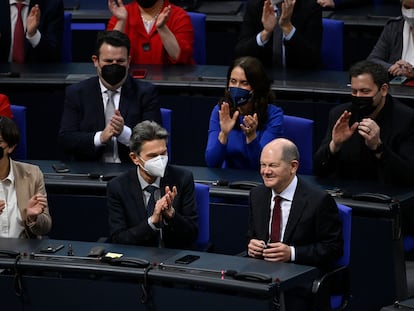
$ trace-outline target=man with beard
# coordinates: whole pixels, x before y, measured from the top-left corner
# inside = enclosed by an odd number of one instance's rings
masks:
[[[383,183],[399,185],[414,185],[414,111],[409,107],[399,102],[389,94],[388,73],[384,67],[370,61],[361,61],[350,68],[352,104],[343,104],[333,108],[330,113],[328,131],[319,149],[314,156],[314,174],[318,176],[367,180],[377,180]]]
[[[98,76],[67,87],[59,137],[60,142],[65,153],[69,154],[75,160],[99,161],[116,163],[130,161],[129,154],[129,140],[133,126],[144,120],[151,120],[161,123],[161,118],[158,94],[152,84],[132,78],[128,73],[130,62],[130,41],[124,33],[117,31],[104,31],[98,35],[95,54],[92,58],[94,65],[97,69]]]
[[[314,156],[314,174],[318,176],[362,180],[378,181],[384,184],[407,186],[414,186],[414,113],[413,109],[401,103],[389,94],[388,72],[382,65],[366,60],[358,63],[351,67],[350,71],[352,99],[351,105],[346,103],[333,108],[330,113],[328,131],[319,149]],[[402,233],[407,234],[414,234],[412,222],[413,216],[412,206],[408,203],[402,207]]]

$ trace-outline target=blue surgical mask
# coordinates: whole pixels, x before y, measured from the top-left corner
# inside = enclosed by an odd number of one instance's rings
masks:
[[[229,87],[229,93],[234,105],[237,107],[246,104],[250,99],[253,93],[253,91],[250,91],[242,88],[234,87]]]

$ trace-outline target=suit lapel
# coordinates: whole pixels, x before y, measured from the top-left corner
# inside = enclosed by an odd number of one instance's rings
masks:
[[[266,243],[269,238],[269,223],[270,215],[271,201],[272,193],[271,189],[267,188],[263,186],[263,191],[260,193],[258,202],[257,206],[261,211],[256,212],[256,215],[261,215],[264,214],[263,217],[259,216],[259,226],[255,229],[259,231],[260,232],[256,232],[258,238],[260,238],[266,241]]]
[[[11,36],[10,13],[10,6],[9,1],[0,1],[0,10],[1,14],[0,23],[0,47],[1,51],[0,55],[4,56],[4,61],[8,62],[7,58],[9,55],[9,50],[11,42]]]
[[[293,199],[289,216],[287,224],[285,230],[283,240],[284,243],[289,243],[292,237],[293,232],[295,232],[295,229],[301,217],[302,217],[303,211],[306,207],[307,201],[308,203],[307,196],[309,195],[303,187],[302,182],[298,178],[298,182]]]
[[[136,96],[132,96],[132,83],[134,83],[131,77],[128,76],[125,82],[122,87],[120,97],[119,107],[118,108],[121,114],[124,118],[125,119],[128,114],[128,108],[133,105],[139,106],[138,105],[138,103],[135,103],[129,99],[135,98],[134,99],[136,102],[137,98]],[[125,120],[126,125],[127,121]]]
[[[143,197],[142,192],[141,186],[139,182],[136,169],[131,169],[128,176],[129,182],[129,193],[131,194],[134,204],[131,206],[136,206],[136,210],[138,218],[139,219],[147,218],[145,205]]]
[[[95,118],[94,118],[98,124],[96,128],[102,129],[106,126],[105,122],[105,118],[104,101],[101,90],[99,81],[99,77],[95,77],[92,81],[93,81],[93,87],[91,87],[91,89],[93,93],[91,95],[97,100],[92,100],[91,99],[90,104],[96,105],[93,113],[95,114],[97,110],[99,117]],[[88,104],[87,106],[92,106]]]

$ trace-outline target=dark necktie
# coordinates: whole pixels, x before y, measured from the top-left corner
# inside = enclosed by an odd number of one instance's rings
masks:
[[[158,188],[154,186],[150,185],[148,185],[144,190],[151,194],[147,204],[147,213],[148,217],[152,216],[155,206],[155,192]]]
[[[282,37],[283,39],[283,33],[281,28],[279,25],[279,21],[281,10],[282,9],[279,9],[274,13],[277,14],[276,19],[276,25],[273,31],[273,64],[275,68],[282,68],[283,66],[283,48],[282,46],[283,42]]]
[[[272,218],[271,225],[271,234],[270,238],[271,242],[278,242],[280,241],[281,231],[281,208],[280,203],[282,199],[279,195],[274,198],[274,205]]]
[[[115,109],[114,100],[114,95],[115,95],[117,91],[115,91],[107,90],[106,92],[108,97],[105,110],[105,126],[109,123],[111,119],[114,114]],[[104,155],[104,162],[115,162],[114,147],[114,143],[112,137],[107,143],[105,148]]]
[[[12,58],[13,62],[22,63],[24,62],[24,29],[22,17],[22,8],[25,7],[23,3],[18,2],[16,3],[17,11],[17,18],[14,31],[14,38],[13,49],[12,54],[13,52]]]

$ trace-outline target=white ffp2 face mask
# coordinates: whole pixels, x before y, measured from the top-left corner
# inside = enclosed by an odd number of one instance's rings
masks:
[[[141,160],[145,162],[144,163],[143,169],[150,175],[154,177],[164,177],[165,170],[168,162],[168,156],[166,155],[160,155],[146,161],[142,160],[142,157]]]
[[[407,9],[403,7],[402,8],[402,14],[406,22],[412,27],[414,26],[414,9]]]

